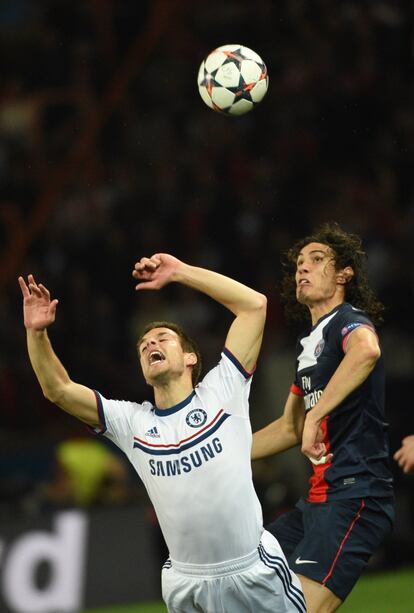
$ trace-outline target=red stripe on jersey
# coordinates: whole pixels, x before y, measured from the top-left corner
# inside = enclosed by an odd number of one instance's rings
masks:
[[[304,395],[304,393],[302,389],[295,384],[293,383],[290,388],[290,391],[294,394],[303,397]]]
[[[221,415],[223,413],[223,409],[221,409],[210,423],[205,426],[200,430],[199,430],[194,434],[186,438],[181,440],[177,443],[165,444],[152,444],[136,436],[132,437],[137,441],[145,445],[145,446],[158,449],[159,448],[176,448],[180,447],[183,443],[187,442],[198,436],[212,426],[217,420]]]
[[[331,576],[333,572],[339,556],[344,546],[346,541],[350,535],[356,523],[360,518],[363,510],[365,506],[365,502],[366,501],[362,500],[361,505],[358,511],[353,519],[347,532],[342,540],[330,569],[326,577],[322,580],[322,584],[325,584]]]
[[[325,471],[331,466],[331,462],[327,462],[326,464],[312,465],[314,473],[310,479],[310,489],[308,498],[308,502],[318,503],[325,502],[327,499],[328,485],[325,479]],[[326,455],[330,454],[331,445],[328,436],[327,427],[329,416],[326,416],[321,423],[321,428],[323,435],[323,441],[326,447]]]

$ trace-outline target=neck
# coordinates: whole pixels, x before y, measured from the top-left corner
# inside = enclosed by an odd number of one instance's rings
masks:
[[[164,385],[154,385],[154,396],[155,404],[158,409],[167,409],[181,402],[190,395],[194,388],[191,381],[176,381],[167,383]]]
[[[308,306],[310,312],[312,323],[312,327],[324,316],[332,311],[336,307],[343,303],[345,300],[337,298],[322,303],[318,303],[314,304]]]

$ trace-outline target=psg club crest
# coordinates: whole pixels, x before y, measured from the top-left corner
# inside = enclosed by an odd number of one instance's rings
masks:
[[[186,418],[186,422],[189,426],[194,428],[198,428],[204,425],[207,419],[207,413],[202,409],[197,408],[192,410],[187,414]]]
[[[323,339],[321,339],[318,343],[315,348],[314,354],[315,358],[318,358],[322,352],[325,344],[325,340]]]

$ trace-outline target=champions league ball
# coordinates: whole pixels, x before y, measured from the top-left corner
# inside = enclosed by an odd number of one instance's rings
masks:
[[[208,106],[218,112],[230,115],[242,115],[253,109],[264,97],[268,88],[268,78],[266,66],[259,55],[247,47],[234,44],[220,46],[214,50],[204,59],[199,69],[197,82],[201,97]]]

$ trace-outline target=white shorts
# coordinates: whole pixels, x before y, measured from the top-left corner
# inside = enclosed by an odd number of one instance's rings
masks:
[[[168,559],[162,570],[162,594],[169,613],[306,613],[306,606],[299,579],[289,568],[285,557],[277,540],[269,532],[264,531],[258,548],[247,556],[216,565],[187,565]]]

